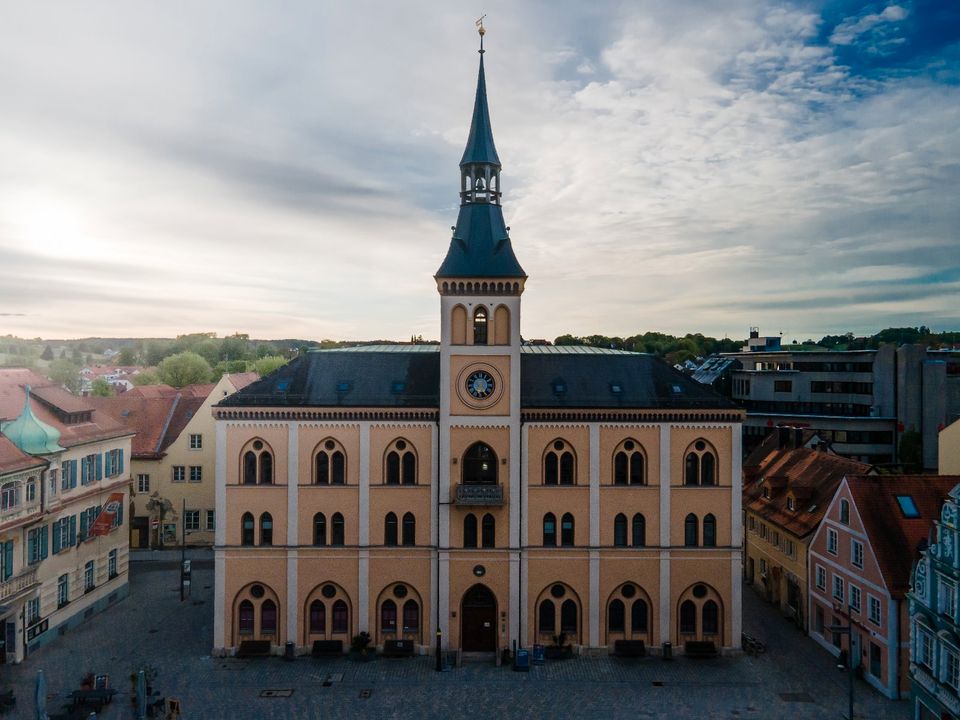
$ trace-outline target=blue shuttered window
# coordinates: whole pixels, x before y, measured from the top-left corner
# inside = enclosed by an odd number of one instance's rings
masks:
[[[113,462],[113,451],[109,451],[104,457],[105,471],[106,476],[110,477],[114,475]]]
[[[13,541],[8,541],[3,544],[2,550],[3,552],[3,566],[2,579],[5,580],[9,579],[13,574],[14,552],[14,545]]]
[[[98,454],[95,456],[96,472],[96,480],[101,480],[103,476],[102,456]]]

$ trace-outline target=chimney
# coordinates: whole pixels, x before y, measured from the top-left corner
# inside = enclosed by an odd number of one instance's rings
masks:
[[[790,441],[791,431],[791,427],[782,426],[777,427],[778,439],[778,449],[788,449]]]

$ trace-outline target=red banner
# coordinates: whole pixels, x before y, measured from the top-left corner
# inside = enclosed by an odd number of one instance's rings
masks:
[[[88,533],[90,537],[108,535],[112,527],[114,519],[119,511],[124,499],[123,493],[112,493],[93,523]]]

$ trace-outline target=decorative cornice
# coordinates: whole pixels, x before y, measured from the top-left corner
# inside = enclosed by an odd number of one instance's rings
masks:
[[[713,410],[705,409],[688,410],[670,409],[547,409],[540,410],[529,409],[521,411],[521,422],[579,422],[622,423],[704,423],[719,424],[742,423],[746,414],[742,410],[734,409]]]
[[[357,422],[368,421],[400,421],[437,422],[439,415],[438,409],[372,408],[365,409],[359,408],[340,409],[326,408],[322,409],[302,407],[298,408],[214,408],[214,416],[216,420],[266,422],[277,421]]]

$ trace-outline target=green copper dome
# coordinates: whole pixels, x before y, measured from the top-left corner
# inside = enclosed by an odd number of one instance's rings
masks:
[[[26,386],[26,401],[22,412],[16,419],[2,426],[2,433],[9,439],[22,451],[31,455],[44,455],[58,452],[65,449],[59,446],[60,433],[57,429],[38,419],[33,413],[30,402],[30,387]]]

